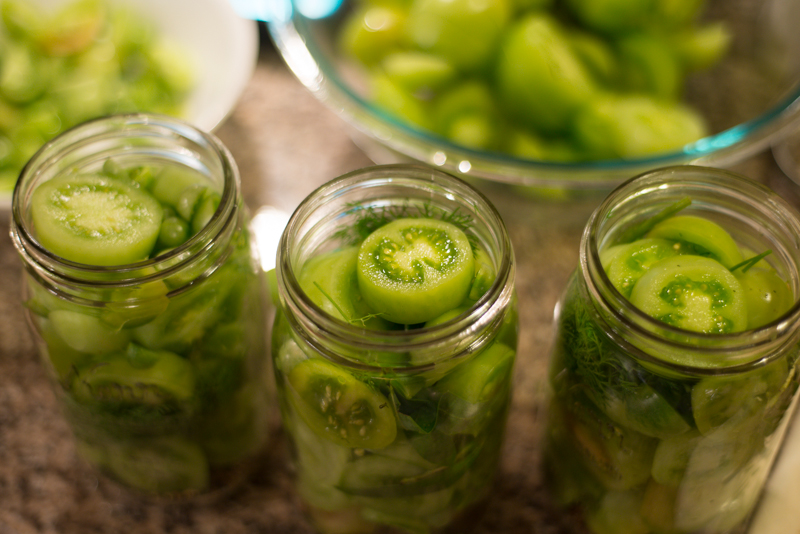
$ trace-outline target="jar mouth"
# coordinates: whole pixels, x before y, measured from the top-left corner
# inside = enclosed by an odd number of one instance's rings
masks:
[[[481,331],[494,331],[493,325],[501,323],[513,298],[514,260],[510,240],[500,215],[488,199],[463,181],[448,174],[418,164],[396,164],[367,167],[343,175],[328,182],[313,192],[296,208],[285,229],[278,248],[277,271],[281,299],[290,312],[286,314],[295,331],[311,333],[303,340],[327,358],[352,367],[370,369],[390,367],[410,372],[427,369],[478,350],[489,340],[480,336]],[[304,259],[297,250],[312,244],[311,256],[321,246],[332,246],[330,242],[324,243],[329,236],[312,235],[328,224],[345,225],[355,211],[365,206],[387,206],[404,199],[404,195],[416,202],[425,199],[434,204],[454,205],[469,206],[481,239],[496,250],[496,277],[490,288],[466,311],[453,319],[434,326],[402,330],[377,330],[344,321],[329,314],[314,302],[301,287],[297,273]],[[414,362],[392,366],[381,362],[381,354],[414,352],[416,356]],[[468,343],[459,338],[477,336]],[[392,192],[382,193],[388,187]]]
[[[647,172],[625,182],[607,197],[590,217],[581,240],[580,266],[589,291],[601,315],[610,318],[609,334],[640,358],[678,372],[709,374],[738,371],[742,368],[764,365],[779,355],[768,352],[800,336],[797,326],[800,318],[800,217],[792,207],[763,185],[726,170],[695,166],[674,166]],[[749,221],[757,221],[765,239],[768,233],[763,226],[769,220],[776,230],[772,232],[772,252],[788,269],[795,302],[784,314],[767,324],[735,333],[701,333],[678,328],[648,315],[635,306],[615,287],[601,264],[600,251],[613,235],[610,227],[621,222],[629,222],[635,206],[666,206],[693,193],[699,197],[699,211],[718,208],[733,217],[737,208],[749,210]],[[616,324],[626,324],[626,334],[622,335]],[[668,350],[670,361],[658,356]],[[697,351],[702,351],[704,357],[698,357]]]
[[[185,121],[164,115],[145,113],[134,113],[108,116],[90,120],[68,129],[42,146],[23,168],[13,193],[11,237],[19,253],[40,267],[42,272],[73,284],[112,287],[123,287],[158,280],[186,267],[198,253],[213,246],[214,237],[228,230],[235,224],[235,207],[238,193],[238,170],[231,154],[216,136],[198,129]],[[31,195],[44,175],[43,169],[58,161],[66,149],[76,152],[75,161],[68,169],[81,169],[106,159],[112,150],[121,148],[125,151],[126,157],[142,154],[151,159],[163,158],[190,166],[194,154],[202,154],[206,160],[216,165],[223,179],[220,204],[205,227],[178,246],[155,257],[123,265],[97,266],[74,262],[51,252],[37,240],[28,215],[28,205]],[[180,149],[173,154],[160,150],[149,141],[165,138],[179,143]],[[56,175],[63,173],[64,169],[52,173]]]

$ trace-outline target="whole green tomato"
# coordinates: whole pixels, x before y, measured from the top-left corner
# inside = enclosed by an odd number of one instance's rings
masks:
[[[451,62],[458,69],[465,72],[473,72],[485,68],[490,62],[499,40],[511,18],[511,8],[507,0],[414,0],[408,13],[407,30],[411,41],[422,50],[438,55]]]

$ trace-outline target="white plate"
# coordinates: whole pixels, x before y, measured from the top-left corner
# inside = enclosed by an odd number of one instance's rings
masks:
[[[202,130],[213,131],[224,121],[233,109],[252,75],[257,60],[259,44],[257,23],[252,20],[241,18],[232,7],[228,0],[108,0],[113,4],[126,4],[136,9],[142,16],[156,24],[165,39],[175,43],[190,55],[196,75],[195,87],[188,99],[184,119]],[[0,210],[9,209],[11,201],[11,192],[0,192]],[[57,5],[70,0],[35,0],[42,5]]]

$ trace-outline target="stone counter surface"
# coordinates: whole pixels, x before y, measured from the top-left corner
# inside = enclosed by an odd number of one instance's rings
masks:
[[[284,436],[276,428],[271,445],[244,485],[228,497],[206,505],[145,501],[99,477],[77,458],[70,431],[60,415],[25,322],[20,298],[21,264],[8,237],[8,213],[0,214],[0,534],[91,534],[95,533],[166,534],[312,533],[312,529],[299,512],[294,495]],[[540,443],[546,387],[545,372],[551,341],[553,307],[577,262],[580,233],[599,197],[565,205],[538,203],[504,187],[482,184],[482,189],[499,209],[507,223],[516,254],[521,331],[515,379],[515,393],[501,467],[487,511],[476,527],[475,534],[579,534],[583,532],[571,516],[556,511],[541,485]],[[234,111],[217,133],[231,150],[240,167],[246,201],[253,211],[266,204],[289,212],[316,187],[340,174],[372,164],[350,140],[340,119],[320,104],[293,78],[272,49],[266,45],[252,80]],[[769,157],[763,154],[738,171],[767,182],[795,202],[795,188],[782,178]]]

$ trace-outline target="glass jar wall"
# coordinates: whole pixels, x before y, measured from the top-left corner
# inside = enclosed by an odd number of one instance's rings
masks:
[[[282,237],[276,264],[281,305],[273,330],[273,359],[284,424],[292,444],[297,486],[305,511],[319,531],[326,533],[370,532],[379,529],[431,533],[459,525],[486,498],[497,468],[511,394],[512,370],[516,355],[517,325],[513,255],[506,230],[497,212],[484,197],[458,179],[425,167],[395,165],[362,169],[333,180],[310,195],[295,211]]]
[[[39,151],[25,167],[14,193],[11,235],[25,267],[23,294],[28,318],[62,408],[72,428],[80,455],[111,478],[143,494],[176,497],[217,494],[243,479],[245,465],[259,454],[267,440],[268,394],[264,304],[260,266],[248,230],[248,217],[240,195],[238,172],[229,152],[216,138],[179,121],[158,115],[127,115],[91,121],[62,134]]]
[[[699,533],[716,534],[742,532],[766,480],[797,400],[797,370],[800,309],[800,224],[797,213],[772,192],[744,178],[725,171],[698,167],[674,167],[647,173],[620,186],[599,206],[588,222],[581,242],[580,263],[556,309],[557,332],[549,372],[552,394],[546,438],[546,470],[554,493],[563,505],[576,505],[595,534]]]

